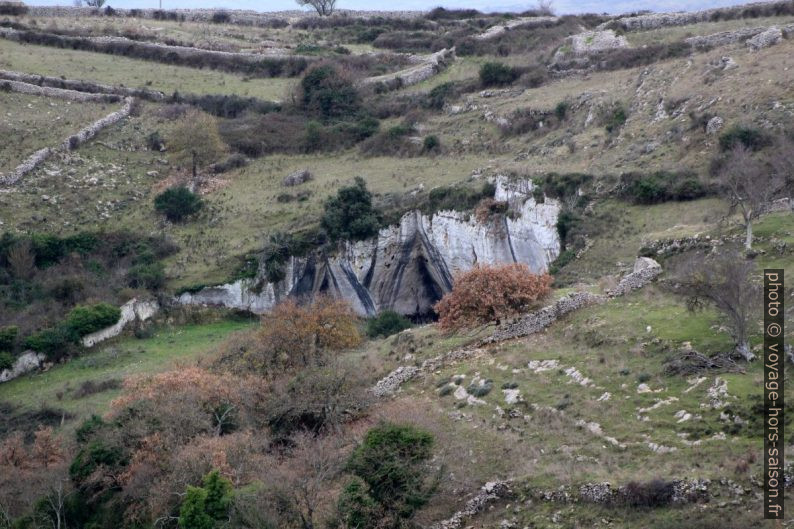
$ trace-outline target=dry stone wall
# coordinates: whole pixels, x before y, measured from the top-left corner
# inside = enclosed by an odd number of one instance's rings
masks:
[[[65,90],[88,93],[96,95],[103,94],[108,94],[127,97],[137,97],[152,101],[160,101],[165,99],[165,93],[153,90],[110,85],[88,81],[67,79],[57,77],[43,76],[5,70],[0,70],[0,80],[15,81],[28,84]]]
[[[34,170],[50,156],[55,152],[59,150],[65,151],[72,150],[81,144],[97,135],[103,129],[115,123],[128,116],[132,110],[134,102],[133,98],[129,97],[125,99],[125,105],[120,109],[104,117],[76,133],[65,141],[60,146],[52,148],[44,148],[37,151],[29,157],[9,174],[4,176],[0,175],[0,185],[7,186],[15,184],[27,174]],[[47,90],[56,90],[50,88]]]
[[[119,96],[104,94],[96,94],[67,89],[55,88],[47,86],[40,86],[30,83],[11,80],[2,80],[0,83],[0,90],[4,90],[19,93],[38,96],[51,97],[78,102],[101,102],[110,103],[119,101]]]

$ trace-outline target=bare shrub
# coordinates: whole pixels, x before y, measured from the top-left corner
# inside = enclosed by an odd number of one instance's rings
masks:
[[[7,259],[12,273],[16,278],[26,280],[31,278],[35,272],[35,255],[33,251],[32,246],[29,240],[22,240],[8,250]]]

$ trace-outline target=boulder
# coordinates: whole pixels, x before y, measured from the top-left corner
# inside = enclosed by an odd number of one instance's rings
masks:
[[[282,185],[289,187],[300,185],[309,181],[313,180],[314,177],[310,171],[306,169],[301,169],[291,173],[285,177],[282,181]]]
[[[724,119],[718,116],[715,116],[708,121],[706,127],[706,133],[710,135],[715,134],[721,130],[724,124]]]

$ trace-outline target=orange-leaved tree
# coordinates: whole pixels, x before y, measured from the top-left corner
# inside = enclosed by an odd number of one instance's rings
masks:
[[[547,274],[533,274],[527,265],[518,263],[489,266],[478,266],[456,277],[453,290],[447,294],[436,304],[435,309],[439,316],[439,323],[442,328],[448,330],[470,327],[495,321],[498,325],[505,318],[530,310],[549,294],[552,277]]]
[[[287,299],[276,306],[270,314],[263,315],[259,338],[262,357],[258,360],[265,372],[271,369],[301,368],[322,363],[325,354],[331,351],[340,351],[357,345],[362,340],[357,325],[357,318],[350,305],[343,301],[333,299],[327,296],[320,296],[310,305],[300,305],[293,299]]]

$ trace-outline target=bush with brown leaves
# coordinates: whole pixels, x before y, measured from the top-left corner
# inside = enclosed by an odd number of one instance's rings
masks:
[[[518,263],[490,266],[479,266],[458,276],[452,291],[436,304],[435,309],[439,316],[439,323],[443,330],[451,330],[475,326],[492,322],[500,323],[503,319],[532,309],[549,294],[552,277],[547,274],[533,274],[527,265]]]

